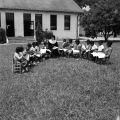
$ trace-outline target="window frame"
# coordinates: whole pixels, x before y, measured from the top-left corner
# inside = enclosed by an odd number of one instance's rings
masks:
[[[55,14],[51,14],[50,17],[50,30],[57,30],[57,19],[57,15]],[[56,19],[54,21],[56,22],[54,23],[55,22],[52,23],[52,19],[51,21],[52,17],[52,16],[56,16],[56,18],[54,18],[53,19]],[[53,24],[54,24],[55,25],[51,25]]]
[[[1,26],[1,11],[0,13],[0,28]]]
[[[40,23],[42,30],[43,28],[43,14],[36,13],[35,16],[35,29],[37,29],[37,24],[36,26],[37,22],[37,17],[41,17],[41,21],[40,22],[42,23]]]
[[[70,31],[71,29],[71,15],[64,15],[64,30],[66,30]],[[69,17],[69,22],[66,22],[66,20],[67,18],[65,17]],[[68,25],[67,26],[67,24],[68,24]]]

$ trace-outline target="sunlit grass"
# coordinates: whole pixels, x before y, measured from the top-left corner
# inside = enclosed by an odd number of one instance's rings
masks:
[[[113,45],[113,51],[112,55],[110,59],[111,65],[99,65],[90,61],[82,59],[77,60],[73,58],[64,58],[50,59],[42,62],[37,66],[31,69],[30,73],[18,74],[12,74],[12,59],[14,50],[17,45],[0,46],[0,102],[0,116],[1,120],[115,120],[120,104],[120,97],[118,93],[119,88],[118,87],[120,75],[120,53],[119,55],[120,50],[119,43]]]

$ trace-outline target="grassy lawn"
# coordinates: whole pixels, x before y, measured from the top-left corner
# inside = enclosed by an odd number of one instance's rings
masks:
[[[19,74],[12,74],[12,59],[15,48],[18,45],[0,45],[0,120],[116,120],[116,116],[118,115],[118,109],[120,109],[120,96],[119,92],[120,74],[120,43],[113,43],[113,51],[112,55],[110,59],[111,65],[99,65],[89,61],[80,59],[81,60],[77,60],[72,58],[68,58],[50,59],[43,62],[39,63],[39,65],[34,67],[29,73]]]

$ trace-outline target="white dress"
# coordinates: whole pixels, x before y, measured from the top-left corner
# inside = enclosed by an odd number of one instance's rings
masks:
[[[96,52],[90,53],[94,56],[92,57],[104,58],[105,57],[105,53],[101,51],[105,50],[104,49],[104,45],[100,45],[98,48],[98,51]]]

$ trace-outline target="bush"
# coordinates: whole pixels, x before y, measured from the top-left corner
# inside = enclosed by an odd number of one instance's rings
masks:
[[[53,32],[51,31],[46,30],[45,32],[44,30],[44,39],[49,39],[53,36]]]
[[[53,32],[52,31],[48,31],[48,30],[43,31],[41,26],[38,22],[38,25],[36,31],[36,39],[39,44],[45,40],[48,39],[50,39],[53,34]]]
[[[39,44],[43,41],[43,31],[41,26],[38,22],[38,25],[36,31],[36,39]]]
[[[2,28],[0,28],[0,42],[1,44],[6,43],[6,33],[4,29]]]

